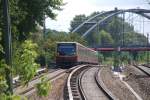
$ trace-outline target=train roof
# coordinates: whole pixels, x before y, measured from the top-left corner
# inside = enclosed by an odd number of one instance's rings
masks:
[[[59,43],[79,43],[77,42],[56,42]]]
[[[59,43],[74,43],[78,45],[82,46],[95,52],[98,52],[85,46],[77,42],[56,42]]]

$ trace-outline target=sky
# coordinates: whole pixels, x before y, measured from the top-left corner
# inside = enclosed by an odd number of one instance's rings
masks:
[[[75,16],[76,15],[84,14],[88,16],[89,15],[93,12],[98,11],[106,11],[113,10],[116,6],[119,9],[126,9],[137,8],[141,8],[150,9],[150,5],[147,4],[148,1],[150,1],[150,0],[67,0],[63,0],[64,3],[66,3],[66,5],[62,7],[64,9],[61,11],[55,11],[58,15],[57,14],[56,20],[52,20],[49,18],[46,19],[46,28],[54,29],[58,31],[63,31],[68,32],[70,27],[70,23],[71,21]],[[150,30],[149,31],[150,33]]]

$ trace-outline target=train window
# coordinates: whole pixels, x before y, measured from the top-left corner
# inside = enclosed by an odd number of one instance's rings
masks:
[[[58,48],[58,54],[64,56],[71,56],[76,54],[76,52],[75,45],[59,45]]]

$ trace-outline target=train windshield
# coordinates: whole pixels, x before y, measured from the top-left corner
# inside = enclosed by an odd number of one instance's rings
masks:
[[[58,45],[58,54],[64,56],[70,56],[75,55],[76,49],[75,50],[75,45]]]

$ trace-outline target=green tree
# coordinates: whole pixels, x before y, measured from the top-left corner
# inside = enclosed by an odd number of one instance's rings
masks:
[[[129,32],[133,32],[134,30],[134,26],[131,25],[127,22],[123,22],[123,19],[117,16],[112,17],[110,20],[107,21],[108,24],[105,25],[105,30],[110,33],[111,33],[113,39],[115,39],[117,35],[118,36],[121,38],[120,35],[122,35],[123,27],[123,23],[124,25],[124,31]]]
[[[124,39],[126,45],[146,45],[147,44],[147,40],[145,36],[139,33],[133,32],[129,32],[124,35],[125,39],[124,37],[125,41]]]
[[[57,10],[61,10],[61,6],[63,6],[64,5],[62,0],[9,0],[9,11],[11,19],[11,28],[13,43],[13,68],[8,70],[13,71],[13,75],[19,75],[20,79],[21,79],[22,83],[26,85],[34,76],[36,72],[36,70],[38,66],[35,62],[35,60],[37,57],[37,51],[38,45],[30,40],[28,39],[32,39],[35,42],[37,42],[35,38],[32,37],[36,36],[39,37],[39,33],[38,35],[34,35],[39,32],[37,32],[37,27],[40,26],[40,27],[43,26],[44,21],[45,17],[50,17],[51,19],[55,19],[57,14],[54,12]],[[2,70],[8,67],[5,63],[4,58],[4,53],[2,49],[2,46],[4,46],[4,27],[3,5],[3,1],[5,0],[0,0],[0,33],[2,36],[0,35],[0,38],[2,38],[2,40],[0,40],[0,74],[1,79],[0,80],[0,84],[4,83],[6,81],[4,75],[5,77],[5,69],[4,71]],[[5,84],[1,86],[0,87],[0,91],[1,89],[4,93],[5,87],[3,90],[3,88]],[[41,42],[37,44],[39,44],[41,43],[42,40],[39,41]],[[2,75],[4,76],[1,77],[1,74]],[[14,97],[12,96],[10,95],[10,97]]]
[[[103,30],[101,30],[99,34],[99,37],[101,45],[107,45],[111,44],[111,46],[114,42],[114,40],[113,40],[111,35],[109,35],[111,34]]]
[[[68,36],[69,41],[77,42],[83,44],[83,45],[87,45],[87,41],[81,37],[81,36],[76,33],[69,33]]]
[[[100,43],[100,39],[98,38],[101,38],[97,35],[97,31],[99,31],[103,30],[111,35],[112,38],[115,43],[116,39],[118,42],[116,42],[121,44],[122,42],[122,40],[123,36],[122,38],[123,25],[124,23],[124,30],[128,32],[134,32],[134,26],[133,26],[126,22],[123,23],[123,19],[120,17],[116,16],[114,17],[113,17],[109,19],[106,22],[105,20],[105,24],[99,25],[99,29],[96,29],[98,28],[92,30],[85,38],[88,42],[88,43],[90,46],[95,45],[97,45],[97,42]],[[74,17],[71,23],[71,31],[77,27],[82,23],[85,21],[85,20],[82,19],[86,19],[86,20],[92,17],[98,14],[103,13],[101,12],[93,12],[91,15],[87,16],[83,15],[79,15]],[[82,28],[81,26],[81,28],[77,30],[77,33],[81,35],[85,33],[93,24],[84,24]],[[100,16],[102,17],[97,17],[92,20],[92,22],[96,22],[104,18],[106,16]],[[138,41],[140,41],[139,39]]]
[[[49,17],[53,19],[55,19],[57,14],[53,12],[55,11],[53,10],[61,10],[61,6],[63,6],[63,1],[61,0],[9,0],[10,8],[10,15],[11,19],[12,33],[14,38],[15,36],[15,39],[19,39],[21,41],[27,38],[29,34],[27,33],[32,32],[34,32],[36,30],[36,26],[38,25],[43,26],[43,24],[45,17],[43,16]],[[3,22],[3,16],[0,16],[0,25],[2,28]],[[3,15],[3,12],[1,8],[0,11],[0,15]],[[2,0],[0,0],[0,4],[2,5]],[[1,5],[0,7],[2,7]]]
[[[124,63],[122,62],[126,63],[129,63],[131,59],[131,54],[130,56],[129,52],[121,52],[120,57],[121,62]]]
[[[83,15],[79,15],[75,16],[71,22],[70,27],[71,25],[70,32],[76,28],[86,20],[95,15],[99,13],[100,12],[95,12],[90,15],[88,16]],[[95,38],[94,37],[96,33],[95,31],[97,30],[92,30],[92,32],[85,37],[84,37],[88,43],[89,45],[93,45],[96,44]],[[90,24],[87,23],[85,24],[75,32],[78,33],[76,34],[83,35],[93,24],[88,23]],[[99,19],[96,18],[92,21],[95,22]]]
[[[5,73],[5,69],[7,66],[5,63],[4,59],[1,58],[0,61],[0,96],[5,93],[8,87],[7,83],[6,85]],[[1,44],[0,45],[0,53],[3,54],[4,54],[3,48]],[[1,31],[0,33],[0,42],[1,40]]]
[[[34,43],[30,40],[26,40],[21,46],[20,48],[17,48],[15,54],[14,52],[13,63],[14,73],[15,75],[19,75],[20,78],[22,83],[25,85],[35,76],[37,68],[38,68],[38,64],[35,63],[35,60],[37,56],[36,48],[37,50],[37,44]]]
[[[42,77],[41,80],[41,82],[36,85],[37,89],[37,92],[40,97],[44,96],[48,96],[48,94],[51,88],[50,81],[49,81],[44,77]]]
[[[83,14],[84,15],[80,14],[82,15],[76,15],[71,22],[70,27],[71,25],[70,32],[71,32],[76,28],[82,23],[86,20],[87,20],[87,17]],[[86,29],[87,31],[87,27],[85,26],[84,26],[78,30],[77,32],[80,36],[81,35],[85,32]]]
[[[104,58],[103,54],[99,52],[98,53],[98,60],[101,64],[103,62]]]

